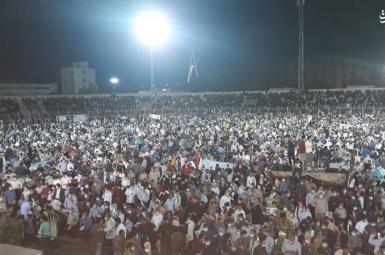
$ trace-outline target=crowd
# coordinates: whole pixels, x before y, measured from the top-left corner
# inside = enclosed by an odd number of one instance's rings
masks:
[[[95,111],[101,112],[110,111],[110,112],[117,111],[129,111],[133,110],[136,106],[136,100],[134,96],[123,96],[103,97],[94,96],[90,97],[48,97],[43,99],[43,103],[45,107],[50,113],[66,115],[64,114],[82,114]]]
[[[14,117],[17,112],[19,111],[19,107],[15,101],[10,99],[0,99],[0,119],[6,119],[4,118]]]
[[[62,237],[79,238],[97,254],[131,255],[152,254],[227,254],[232,255],[250,254],[254,255],[277,254],[303,255],[310,254],[383,254],[385,247],[385,196],[383,179],[385,171],[385,115],[379,112],[370,114],[356,113],[339,114],[319,111],[309,115],[289,111],[281,114],[263,113],[257,114],[244,111],[222,111],[220,96],[201,96],[162,97],[170,108],[184,103],[184,107],[195,106],[200,110],[188,112],[155,114],[133,113],[122,116],[91,118],[84,122],[21,121],[2,125],[0,131],[0,241],[41,248],[48,253],[60,248]],[[371,93],[371,97],[362,92],[325,92],[321,94],[314,92],[314,98],[332,107],[334,103],[376,105],[382,104],[382,93]],[[64,105],[81,113],[92,106],[128,108],[132,106],[117,99],[83,99],[58,98],[44,101],[47,110],[54,111]],[[309,171],[339,171],[353,177],[345,186],[335,186],[302,176]],[[296,95],[292,94],[262,95],[274,99],[272,104],[302,104],[301,100],[310,100],[306,93]],[[239,95],[225,95],[221,103],[237,108],[241,100]],[[276,170],[293,171],[292,178],[275,178],[271,173]],[[120,102],[115,107],[110,100]]]
[[[324,90],[320,91],[310,91],[300,92],[296,91],[266,92],[239,92],[217,93],[205,93],[159,94],[155,97],[137,94],[105,96],[62,96],[35,98],[24,98],[23,101],[29,113],[28,114],[29,119],[38,119],[42,117],[47,118],[50,116],[54,119],[56,115],[70,115],[87,113],[93,116],[111,115],[137,111],[141,109],[141,102],[152,101],[151,107],[155,111],[163,111],[188,110],[212,108],[221,108],[227,111],[231,109],[241,110],[248,109],[249,105],[245,104],[246,101],[252,101],[252,106],[263,109],[264,112],[267,109],[284,108],[289,111],[293,109],[304,109],[309,108],[327,110],[338,108],[384,108],[385,90]],[[15,120],[15,116],[21,116],[18,113],[20,109],[14,99],[9,98],[0,100],[0,120],[11,117]],[[41,101],[46,110],[42,112],[37,101]],[[5,114],[1,115],[3,107]]]

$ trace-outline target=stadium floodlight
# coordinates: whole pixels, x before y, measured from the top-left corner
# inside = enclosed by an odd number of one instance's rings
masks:
[[[119,84],[119,79],[116,77],[111,77],[110,80],[111,85],[114,85],[112,86]]]
[[[171,28],[167,16],[159,12],[155,11],[149,11],[143,13],[136,18],[134,24],[136,33],[139,39],[143,42],[151,47],[157,46],[165,43],[169,37]]]
[[[134,28],[137,36],[142,42],[150,47],[150,83],[151,91],[154,91],[154,72],[153,49],[154,47],[165,43],[168,39],[170,35],[171,29],[170,23],[166,15],[160,12],[156,11],[148,11],[143,13],[136,18],[134,22]]]
[[[112,76],[114,77],[111,77],[109,81],[110,81],[110,85],[112,86],[113,92],[115,94],[116,87],[118,86],[120,81],[119,78],[116,77],[116,76]]]

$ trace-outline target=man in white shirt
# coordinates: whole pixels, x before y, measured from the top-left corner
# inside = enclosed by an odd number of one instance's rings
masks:
[[[124,233],[124,237],[126,237],[126,228],[124,224],[122,222],[120,218],[117,218],[116,221],[118,224],[118,225],[115,230],[115,236],[113,237],[119,236],[120,231],[123,231]]]
[[[149,201],[150,195],[151,193],[149,189],[145,187],[141,187],[139,190],[138,195],[137,195],[139,200],[143,203],[145,204]]]
[[[368,224],[368,220],[365,218],[363,218],[363,219],[357,222],[355,226],[355,229],[358,231],[362,234],[365,232],[365,228]]]
[[[159,227],[163,220],[163,214],[158,210],[156,210],[151,219],[151,221],[155,226],[155,231],[157,231]]]
[[[246,186],[249,188],[254,188],[256,185],[256,179],[254,175],[255,174],[250,173],[248,177],[247,178]]]
[[[134,202],[134,198],[136,194],[135,192],[135,188],[132,186],[131,186],[127,188],[125,192],[126,200],[127,203],[129,204],[133,204]]]
[[[223,212],[225,208],[225,204],[228,203],[230,206],[231,204],[231,197],[229,193],[229,191],[225,191],[227,192],[221,197],[220,202],[220,207],[222,212]]]
[[[112,241],[115,236],[115,221],[111,216],[109,213],[105,218],[104,228],[105,238]]]
[[[109,202],[107,203],[112,204],[112,193],[110,189],[109,188],[105,188],[104,190],[103,197],[103,201],[105,202]]]
[[[299,255],[301,255],[301,245],[296,239],[295,241],[294,235],[290,235],[289,238],[290,239],[285,239],[282,245],[282,252],[286,254],[287,253]]]
[[[316,194],[315,189],[312,189],[311,191],[307,193],[306,198],[306,205],[310,210],[310,211],[314,210],[315,206],[315,200]]]
[[[312,217],[311,213],[309,209],[305,207],[304,208],[302,204],[297,208],[296,213],[297,211],[296,215],[298,219],[299,222],[301,222],[306,219],[310,217],[311,219]]]

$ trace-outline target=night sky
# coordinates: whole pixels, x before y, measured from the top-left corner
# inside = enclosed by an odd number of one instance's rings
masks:
[[[162,1],[74,0],[0,0],[0,80],[20,82],[56,82],[58,68],[70,65],[72,61],[81,60],[88,61],[90,65],[96,69],[98,83],[102,91],[108,90],[108,78],[114,74],[121,79],[121,91],[134,91],[149,86],[149,51],[135,36],[132,29],[132,21],[141,10],[158,9],[167,13],[173,25],[172,36],[167,44],[157,49],[155,53],[155,81],[160,87],[165,84],[178,89],[193,89],[185,83],[192,48],[196,52],[200,75],[198,83],[194,84],[194,90],[222,90],[263,89],[270,85],[262,81],[267,72],[277,69],[290,71],[287,81],[288,86],[295,85],[296,69],[291,69],[297,60],[298,12],[295,0],[166,0]],[[385,66],[385,24],[379,24],[379,16],[381,9],[385,9],[385,0],[307,0],[305,8],[305,64],[307,59],[334,56],[342,58],[353,58],[363,62],[378,66]],[[305,85],[313,88],[312,84]]]

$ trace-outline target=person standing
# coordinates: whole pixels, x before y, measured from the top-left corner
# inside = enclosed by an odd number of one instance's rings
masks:
[[[122,230],[120,230],[118,234],[118,235],[115,236],[112,242],[113,250],[113,255],[122,255],[124,251],[126,242],[125,241],[125,232]]]
[[[104,229],[106,245],[110,246],[112,245],[112,241],[115,236],[115,221],[111,215],[112,214],[108,213],[107,214],[105,217],[105,222]]]
[[[89,240],[89,233],[92,226],[92,222],[91,217],[88,216],[86,212],[84,212],[80,221],[79,228],[79,234],[81,238],[85,240]]]
[[[305,136],[302,136],[302,138],[299,142],[298,145],[297,154],[299,159],[302,163],[302,166],[305,171],[307,167],[306,160],[306,151],[305,140]]]
[[[257,247],[255,247],[255,248],[252,255],[268,255],[266,247],[266,238],[267,238],[265,234],[260,234],[259,237],[259,243]]]
[[[305,149],[306,155],[305,166],[305,170],[307,171],[309,166],[312,167],[313,155],[313,145],[310,135],[305,142]]]
[[[284,240],[282,247],[282,252],[286,254],[288,253],[292,254],[301,255],[301,245],[295,238],[293,234],[289,234],[289,238]]]
[[[296,147],[294,140],[289,135],[287,144],[288,148],[288,157],[289,165],[292,169],[293,166],[293,164],[295,157],[295,145]]]
[[[42,221],[39,227],[38,236],[40,238],[43,251],[46,251],[48,247],[50,236],[50,229],[47,217],[43,215],[42,220]]]
[[[9,209],[15,206],[17,202],[16,193],[14,189],[13,190],[11,186],[10,185],[8,191],[5,192],[5,198],[6,208]]]
[[[172,245],[173,227],[171,221],[172,220],[168,218],[166,222],[161,225],[160,225],[159,229],[160,239],[160,245],[161,255],[167,255],[171,254],[172,250]]]
[[[314,200],[315,208],[315,215],[316,219],[320,219],[328,212],[329,212],[328,206],[328,202],[326,198],[325,198],[323,193],[320,193],[317,198],[316,196]]]
[[[96,248],[95,249],[95,253],[96,255],[100,255],[102,251],[103,235],[103,225],[101,222],[101,217],[96,217],[94,224],[92,224],[89,235],[90,235],[90,243],[89,241],[90,247]]]

